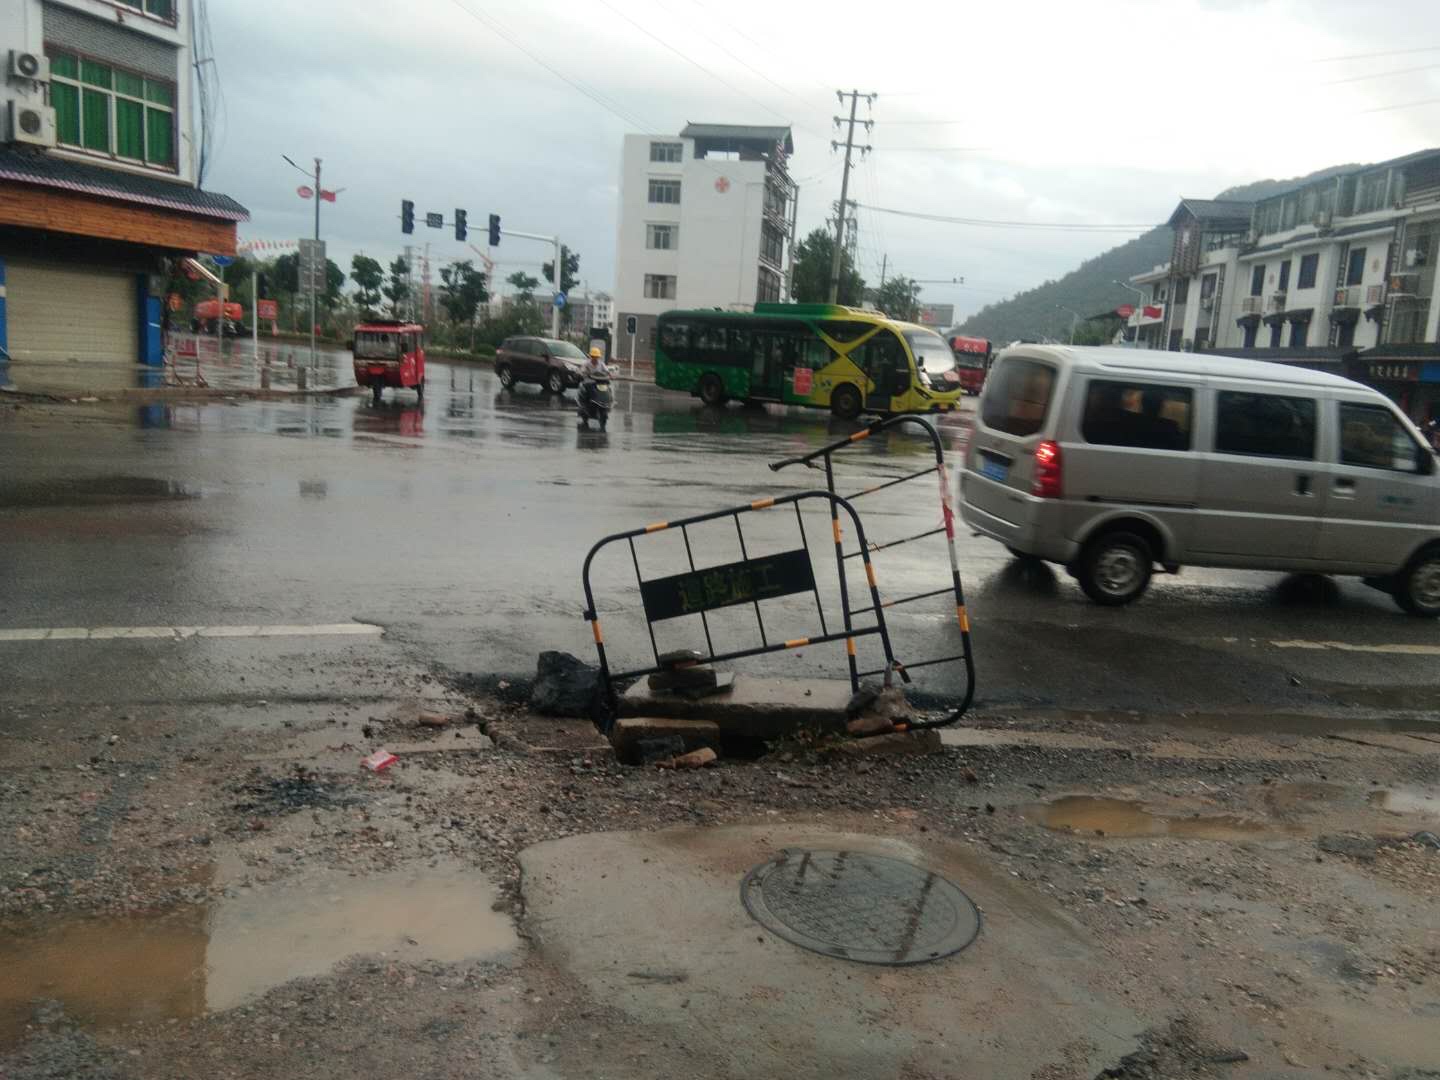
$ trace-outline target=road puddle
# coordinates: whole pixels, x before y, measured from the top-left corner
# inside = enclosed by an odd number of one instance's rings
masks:
[[[361,878],[326,873],[285,887],[242,888],[210,907],[196,906],[163,913],[111,918],[68,917],[0,923],[0,1046],[20,1040],[37,1000],[60,1000],[68,1016],[84,1024],[99,1026],[193,1016],[230,1007],[293,978],[324,975],[348,956],[381,953],[406,961],[456,962],[467,959],[503,957],[519,943],[508,917],[490,910],[497,892],[483,875],[455,866]]]
[[[1440,820],[1440,795],[1418,789],[1391,789],[1376,791],[1370,794],[1368,800],[1371,805],[1394,814],[1419,816],[1434,820]]]
[[[1161,814],[1147,810],[1141,802],[1093,796],[1070,796],[1022,808],[1024,817],[1051,829],[1114,837],[1169,837],[1231,841],[1254,839],[1269,831],[1267,826],[1237,817],[1224,815],[1182,817]]]
[[[88,478],[59,478],[43,481],[0,486],[0,506],[16,509],[101,505],[159,501],[178,501],[199,498],[201,493],[197,489],[169,479],[134,476],[112,476]]]

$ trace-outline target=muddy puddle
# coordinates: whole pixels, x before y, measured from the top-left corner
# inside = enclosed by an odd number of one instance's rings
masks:
[[[329,873],[280,887],[242,888],[210,907],[195,906],[164,913],[112,918],[61,917],[0,924],[0,1045],[19,1041],[38,1000],[58,999],[71,1019],[94,1026],[193,1016],[230,1007],[293,978],[323,975],[349,956],[381,954],[407,961],[455,962],[478,958],[502,958],[519,942],[509,918],[490,909],[497,892],[483,876],[455,865],[360,878]]]
[[[1440,795],[1434,792],[1417,789],[1397,789],[1373,791],[1368,798],[1370,805],[1394,814],[1418,816],[1434,821],[1440,821]]]
[[[1034,804],[1022,808],[1022,814],[1028,819],[1051,829],[1111,837],[1170,837],[1224,841],[1256,840],[1273,832],[1271,826],[1228,815],[1191,816],[1165,815],[1146,809],[1142,802],[1094,796],[1068,796],[1046,803]]]

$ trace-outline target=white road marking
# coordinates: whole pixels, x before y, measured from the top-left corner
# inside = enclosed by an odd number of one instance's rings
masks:
[[[1432,645],[1409,643],[1377,644],[1372,645],[1348,643],[1337,641],[1278,640],[1269,642],[1274,647],[1288,649],[1300,649],[1317,651],[1330,650],[1360,653],[1425,656],[1440,656],[1440,645]]]
[[[376,636],[384,634],[383,626],[350,621],[346,623],[307,625],[280,625],[152,627],[132,627],[0,628],[0,642],[20,642],[78,640],[150,639],[177,640],[192,637],[295,637],[322,636]]]

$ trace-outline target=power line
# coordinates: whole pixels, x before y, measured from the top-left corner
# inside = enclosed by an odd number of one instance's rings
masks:
[[[991,147],[965,147],[961,146],[949,147],[917,146],[911,146],[891,147],[881,146],[876,148],[879,152],[886,153],[912,152],[947,153],[977,153],[990,152],[996,149]]]
[[[1362,110],[1361,115],[1416,107],[1438,104],[1440,104],[1440,97],[1411,102],[1395,104]]]
[[[1366,59],[1431,52],[1440,52],[1440,45],[1433,46],[1394,50],[1320,58],[1312,62],[1316,63],[1327,63]]]
[[[1438,64],[1429,64],[1420,66],[1344,78],[1325,82],[1320,85],[1339,85],[1356,82],[1403,75],[1432,70],[1440,68]]]
[[[859,204],[874,212],[943,223],[982,227],[1029,229],[1050,229],[1081,232],[1131,232],[1159,227],[1160,223],[1135,224],[1014,221],[957,217]]]
[[[697,69],[723,85],[733,92],[747,98],[767,112],[783,121],[787,126],[791,123],[790,119],[709,69],[638,22],[606,0],[599,0],[600,4],[647,36]]]

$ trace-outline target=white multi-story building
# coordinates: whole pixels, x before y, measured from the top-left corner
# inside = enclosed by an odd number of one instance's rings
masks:
[[[0,329],[0,361],[89,361],[158,364],[163,360],[161,329],[166,280],[175,259],[198,253],[235,254],[237,224],[249,215],[233,199],[198,188],[198,148],[192,133],[198,111],[194,86],[194,14],[204,8],[201,0],[0,0],[0,59],[6,66],[0,115]]]
[[[654,319],[665,310],[699,307],[747,310],[759,301],[779,301],[785,292],[786,249],[792,238],[795,187],[786,168],[793,144],[789,128],[689,123],[676,139],[627,134],[622,152],[615,294],[616,350],[628,351],[627,316],[636,316],[636,354],[651,357]]]
[[[1164,299],[1161,330],[1140,344],[1173,350],[1206,350],[1334,368],[1375,383],[1421,421],[1440,413],[1440,218],[1440,148],[1328,176],[1253,203],[1183,199],[1168,221],[1174,235],[1171,262],[1131,281]]]

